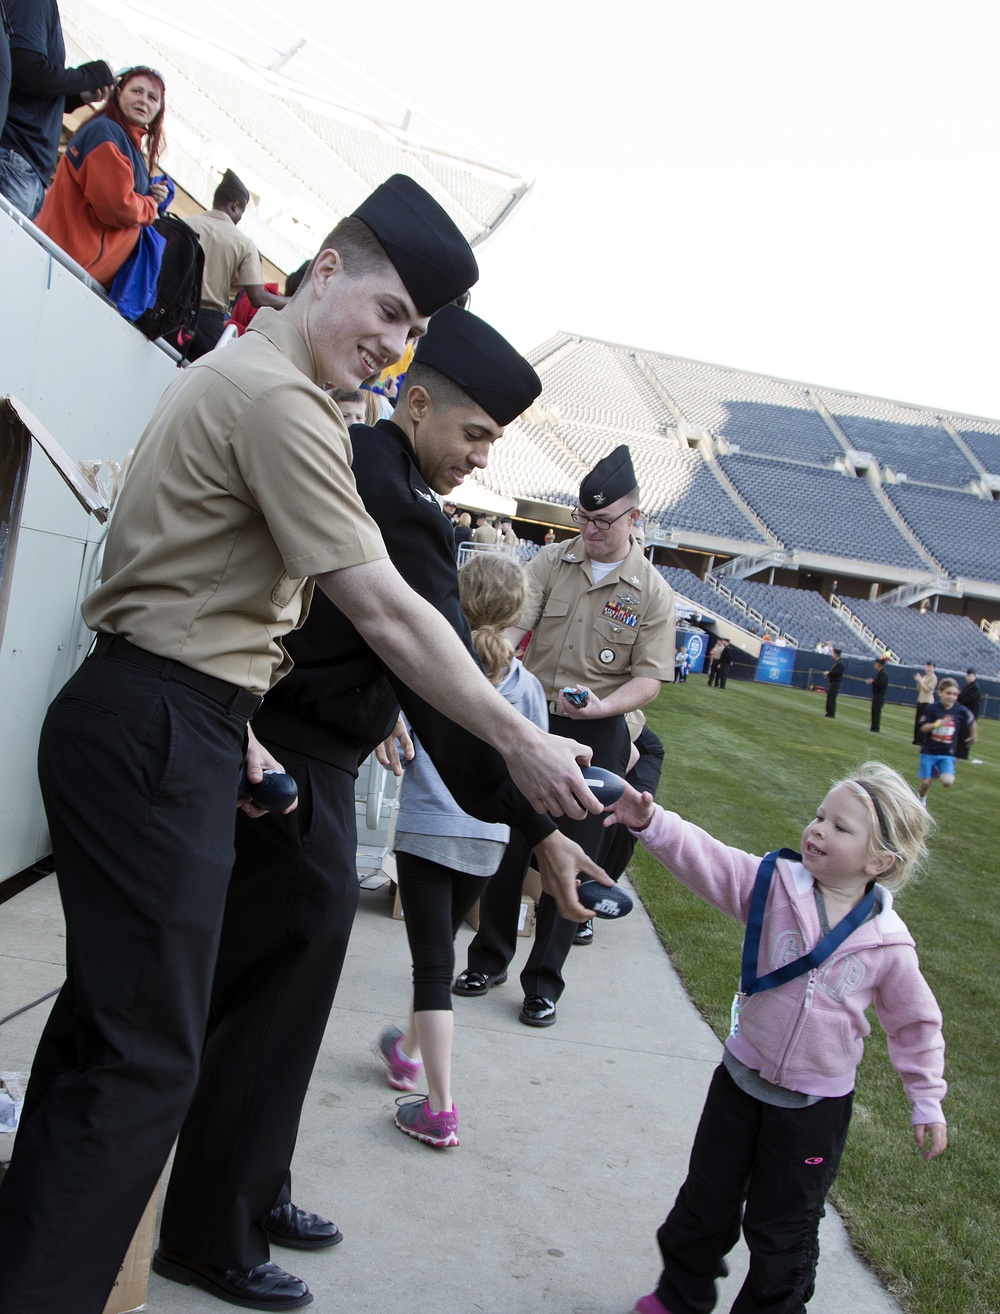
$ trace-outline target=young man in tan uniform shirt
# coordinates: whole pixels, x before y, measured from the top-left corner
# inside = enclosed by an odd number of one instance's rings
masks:
[[[67,926],[67,978],[39,1043],[10,1170],[0,1186],[0,1314],[100,1314],[140,1215],[162,1171],[196,1082],[233,851],[233,817],[241,761],[256,782],[272,762],[255,742],[247,720],[285,663],[280,637],[303,619],[313,576],[384,660],[425,697],[503,752],[523,793],[541,810],[579,813],[596,804],[573,761],[579,745],[559,746],[530,726],[489,686],[448,624],[398,577],[352,483],[347,429],[321,383],[352,389],[401,354],[407,338],[425,330],[428,315],[476,280],[475,260],[451,220],[413,180],[397,174],[331,234],[289,310],[264,316],[239,344],[183,373],[168,391],[139,444],[108,533],[102,584],[85,606],[85,618],[99,632],[96,648],[50,707],[40,743],[39,770]],[[252,1309],[295,1308],[311,1299],[305,1284],[271,1263],[235,1273],[219,1265],[196,1265],[181,1278]],[[549,873],[568,913],[582,918],[571,863]]]

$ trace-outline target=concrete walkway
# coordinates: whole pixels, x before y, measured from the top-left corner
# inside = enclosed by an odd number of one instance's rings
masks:
[[[400,1134],[393,1126],[394,1096],[370,1047],[384,1025],[403,1022],[408,999],[409,959],[403,924],[391,919],[385,893],[364,891],[347,966],[306,1105],[294,1169],[295,1201],[338,1220],[346,1240],[333,1250],[315,1253],[275,1249],[274,1259],[309,1282],[319,1314],[628,1314],[638,1296],[654,1288],[660,1269],[654,1234],[684,1177],[690,1144],[720,1045],[689,1001],[641,906],[624,922],[599,924],[593,946],[573,949],[557,1025],[544,1031],[526,1028],[516,1020],[522,997],[515,979],[480,999],[456,1000],[455,1099],[460,1115],[461,1148],[436,1152]],[[61,984],[62,924],[54,878],[49,877],[0,906],[0,1017]],[[823,1223],[819,1281],[809,1314],[898,1314],[898,1307],[852,1252],[839,1219],[832,1214]],[[27,1070],[47,1006],[42,1004],[0,1027],[0,1070]],[[229,1305],[152,1275],[147,1306],[153,1314],[217,1314]],[[728,1310],[745,1272],[745,1254],[736,1251],[718,1309]],[[459,943],[459,968],[471,933],[463,929]]]

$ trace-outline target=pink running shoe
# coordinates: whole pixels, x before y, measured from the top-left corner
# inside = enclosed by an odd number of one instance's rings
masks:
[[[427,1096],[421,1096],[414,1099],[400,1099],[396,1101],[398,1109],[394,1119],[396,1127],[406,1134],[426,1144],[436,1148],[458,1147],[460,1143],[457,1133],[458,1118],[454,1106],[449,1110],[436,1113],[430,1111]]]
[[[654,1292],[640,1298],[637,1302],[634,1308],[634,1314],[670,1314],[670,1312],[662,1303],[659,1299],[657,1294]]]
[[[412,1061],[406,1057],[402,1049],[403,1032],[393,1026],[383,1032],[377,1044],[376,1052],[386,1066],[388,1084],[394,1089],[407,1092],[415,1092],[417,1088],[417,1081],[422,1070],[422,1063]]]

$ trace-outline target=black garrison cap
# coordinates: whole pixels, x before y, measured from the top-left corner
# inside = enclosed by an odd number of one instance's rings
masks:
[[[578,499],[581,507],[588,511],[596,511],[615,502],[636,488],[637,482],[628,446],[623,444],[599,462],[580,484]]]
[[[241,197],[247,204],[250,199],[249,191],[243,182],[232,170],[227,168],[218,187],[216,192],[223,192],[232,198]]]
[[[506,426],[526,409],[540,393],[542,385],[535,371],[501,334],[476,315],[449,303],[431,317],[427,333],[418,340],[413,363],[432,367],[450,379],[500,426]]]
[[[478,280],[479,272],[471,247],[446,211],[417,183],[407,175],[396,174],[376,188],[352,214],[371,229],[395,267],[421,315],[430,315],[462,295]]]

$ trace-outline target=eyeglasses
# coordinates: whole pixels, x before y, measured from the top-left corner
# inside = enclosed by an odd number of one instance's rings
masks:
[[[570,517],[574,524],[582,527],[590,524],[602,532],[609,530],[616,521],[633,512],[638,508],[629,508],[612,519],[588,516],[577,510],[571,512]]]

